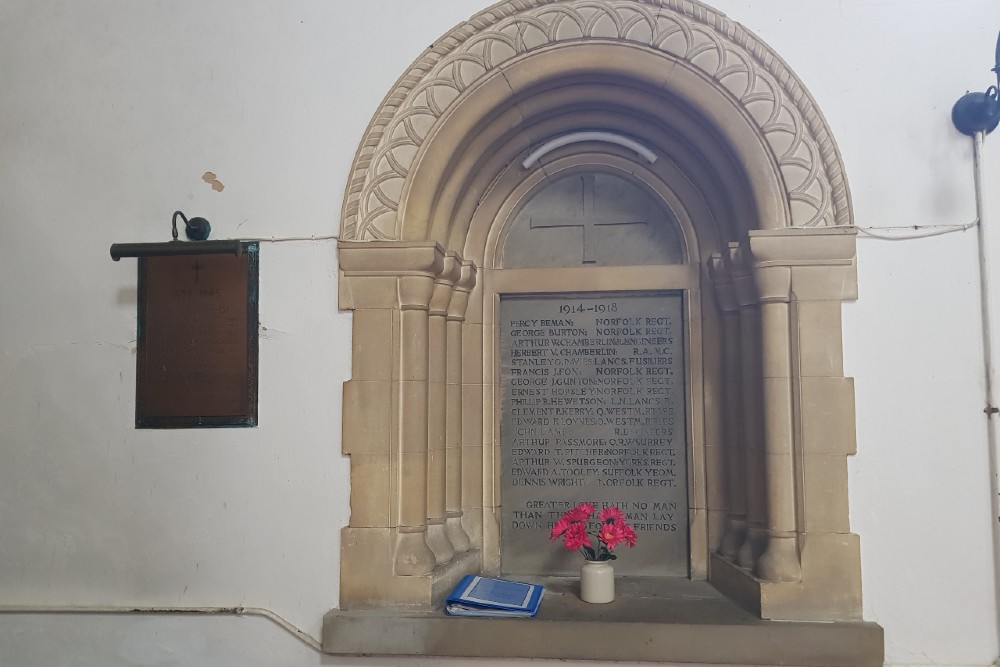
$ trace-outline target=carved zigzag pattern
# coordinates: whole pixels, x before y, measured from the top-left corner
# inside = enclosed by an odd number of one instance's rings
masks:
[[[625,40],[654,48],[694,66],[728,91],[754,121],[769,145],[784,180],[794,226],[850,225],[849,194],[839,157],[828,128],[811,96],[780,58],[745,29],[714,10],[691,0],[510,0],[487,9],[456,28],[425,52],[387,97],[370,124],[354,165],[345,203],[343,239],[389,240],[399,238],[400,230],[396,214],[403,186],[416,154],[436,121],[470,85],[498,66],[519,55],[553,43],[590,38]]]

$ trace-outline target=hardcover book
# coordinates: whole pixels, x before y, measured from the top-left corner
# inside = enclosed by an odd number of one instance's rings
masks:
[[[543,593],[543,586],[539,585],[475,575],[467,575],[459,583],[445,601],[445,614],[453,616],[490,617],[497,618],[528,618],[536,616]]]

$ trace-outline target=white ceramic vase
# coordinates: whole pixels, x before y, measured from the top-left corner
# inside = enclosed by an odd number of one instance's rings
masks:
[[[593,603],[608,603],[613,601],[615,597],[614,569],[611,561],[593,561],[587,560],[581,567],[580,590],[580,597],[584,602]]]

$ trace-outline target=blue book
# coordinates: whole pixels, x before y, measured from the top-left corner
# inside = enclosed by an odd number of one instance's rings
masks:
[[[539,585],[474,575],[466,575],[445,600],[445,614],[453,616],[463,616],[505,618],[528,618],[536,616],[543,593],[543,586]]]

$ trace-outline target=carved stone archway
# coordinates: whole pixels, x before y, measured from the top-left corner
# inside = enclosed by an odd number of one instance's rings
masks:
[[[370,124],[354,162],[346,194],[341,225],[342,240],[396,240],[405,238],[400,212],[409,180],[422,148],[460,98],[524,55],[552,46],[590,40],[609,40],[648,48],[663,55],[663,69],[657,74],[663,82],[673,63],[682,63],[706,79],[706,84],[729,94],[732,105],[745,113],[766,144],[783,182],[782,187],[790,213],[785,221],[788,226],[814,227],[852,224],[850,199],[842,162],[824,118],[805,87],[777,54],[742,26],[708,6],[689,0],[582,0],[575,2],[544,0],[519,0],[498,3],[468,20],[435,42],[411,67],[385,99]]]
[[[698,494],[691,508],[704,513],[702,568],[692,570],[764,618],[834,621],[861,618],[859,545],[847,517],[846,457],[854,451],[853,385],[842,369],[840,305],[857,291],[849,193],[840,158],[821,113],[798,79],[766,45],[717,11],[687,0],[513,0],[497,4],[452,30],[421,56],[384,100],[358,150],[345,199],[340,239],[340,306],[354,312],[353,378],[345,385],[343,451],[351,456],[351,521],[342,533],[341,608],[431,607],[466,573],[495,568],[497,544],[495,472],[496,420],[493,301],[507,284],[493,258],[496,238],[530,179],[553,177],[565,169],[597,166],[643,181],[685,220],[690,254],[683,270],[624,274],[620,286],[647,279],[688,292],[699,313],[691,329],[705,362],[696,383],[699,440],[692,445]],[[540,147],[568,134],[584,138],[556,147],[530,167],[528,157]],[[557,284],[586,284],[589,275],[573,268]],[[629,142],[647,146],[658,159],[649,165]]]

